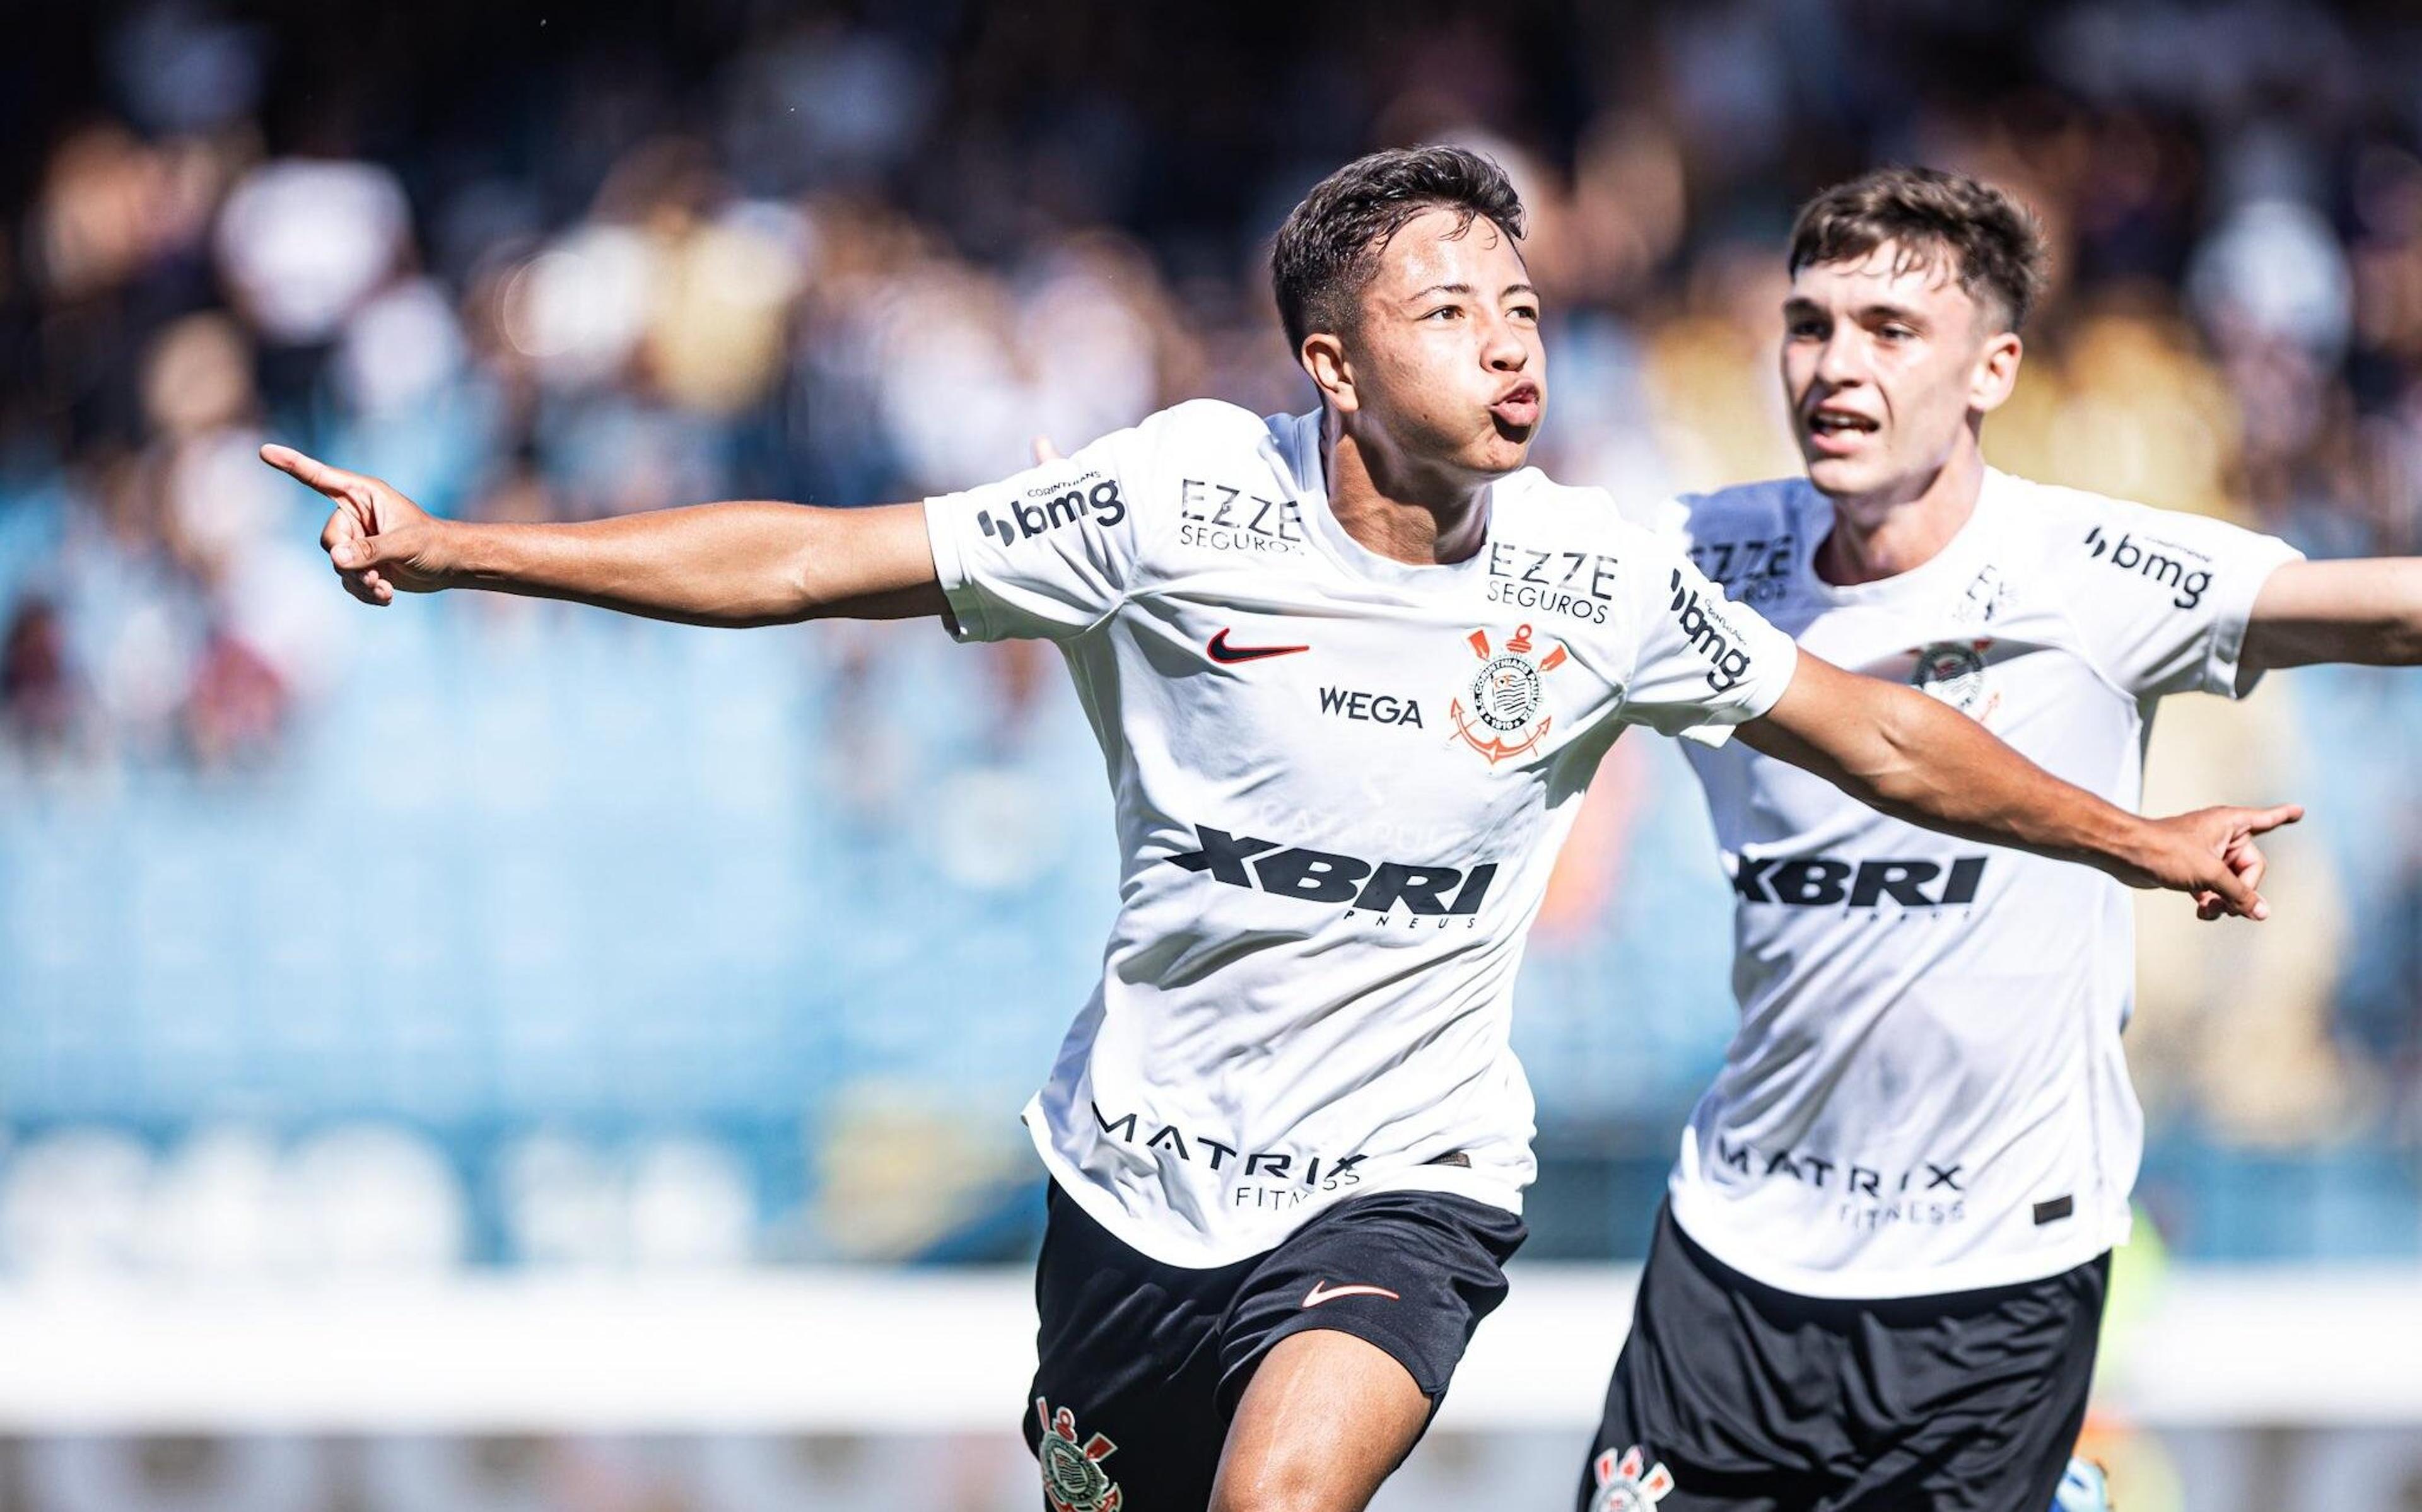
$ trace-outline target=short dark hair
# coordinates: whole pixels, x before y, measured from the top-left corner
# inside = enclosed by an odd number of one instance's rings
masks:
[[[1895,166],[1878,169],[1820,193],[1801,209],[1791,233],[1788,270],[1794,275],[1805,266],[1861,258],[1889,242],[1921,261],[1937,251],[1949,251],[1961,287],[1981,304],[1990,304],[2013,332],[2021,326],[2044,288],[2047,255],[2043,229],[2035,214],[2008,192],[1973,178],[1921,167]]]
[[[1312,331],[1348,331],[1354,322],[1361,294],[1376,272],[1378,253],[1406,224],[1429,210],[1443,209],[1456,212],[1466,229],[1476,217],[1486,217],[1513,241],[1522,236],[1523,211],[1519,197],[1502,167],[1479,153],[1446,145],[1376,151],[1351,162],[1319,182],[1291,212],[1276,237],[1270,263],[1274,293],[1292,350],[1298,351]]]

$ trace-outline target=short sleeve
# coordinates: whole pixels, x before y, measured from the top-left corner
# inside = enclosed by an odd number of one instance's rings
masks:
[[[1142,493],[1169,417],[1165,413],[1132,429],[1115,432],[1061,460],[977,489],[927,499],[925,517],[937,574],[952,611],[952,633],[961,640],[1068,639],[1098,624],[1124,600],[1137,554],[1136,502]]]
[[[1747,606],[1733,602],[1669,541],[1643,535],[1630,584],[1638,638],[1637,662],[1625,692],[1624,719],[1672,735],[1688,735],[1707,744],[1721,744],[1733,726],[1766,714],[1781,697],[1796,669],[1798,651],[1791,638]]]
[[[2283,541],[2210,518],[2099,499],[2069,545],[2067,601],[2087,657],[2115,685],[2139,699],[2194,691],[2238,696],[2241,653],[2252,608],[2271,571],[2302,554]]]

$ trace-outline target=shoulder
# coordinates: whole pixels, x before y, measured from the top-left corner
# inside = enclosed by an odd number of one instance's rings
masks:
[[[1179,402],[1153,413],[1134,427],[1134,433],[1162,446],[1258,449],[1272,440],[1270,425],[1250,411],[1224,400],[1198,398]]]
[[[2136,593],[2166,599],[2198,595],[2215,569],[2257,559],[2266,562],[2294,554],[2281,542],[2221,519],[1998,475],[1995,480],[2009,527],[2004,538],[2031,540],[2036,563],[2074,600]]]
[[[1660,523],[1666,521],[1697,543],[1763,535],[1769,537],[1800,526],[1816,493],[1803,478],[1769,479],[1704,492],[1678,495],[1662,507]]]

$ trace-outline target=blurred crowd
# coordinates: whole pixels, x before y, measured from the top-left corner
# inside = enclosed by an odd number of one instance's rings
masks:
[[[0,803],[49,803],[169,775],[239,786],[308,758],[308,735],[369,631],[317,557],[318,502],[252,460],[272,435],[391,479],[436,512],[496,521],[575,519],[731,495],[856,504],[911,498],[1014,471],[1037,434],[1072,445],[1194,394],[1273,411],[1308,405],[1266,294],[1265,239],[1313,179],[1370,146],[1450,138],[1490,151],[1516,174],[1533,216],[1526,252],[1546,301],[1555,401],[1540,461],[1631,502],[1795,469],[1773,369],[1785,230],[1801,197],[1878,161],[1915,161],[1978,173],[2018,190],[2046,220],[2058,263],[2014,402],[1988,429],[1988,455],[2011,471],[2274,530],[2315,555],[2422,553],[2422,17],[2404,6],[2087,0],[2047,6],[1778,0],[1650,5],[801,6],[703,0],[654,17],[452,0],[355,17],[318,7],[146,0],[48,18],[0,73]],[[2422,676],[2309,676],[2239,710],[2178,709],[2155,753],[2155,795],[2293,787],[2319,802],[2298,895],[2308,927],[2218,946],[2154,917],[2135,1062],[2156,1115],[2225,1144],[2309,1150],[2422,1148],[2422,800],[2399,751],[2422,729]],[[802,673],[840,686],[855,740],[900,697],[886,640],[802,637]],[[1046,668],[1011,648],[983,653],[992,743],[1022,740]],[[1549,926],[1620,887],[1612,861],[1563,879]],[[462,612],[543,636],[554,613],[513,601]],[[1619,839],[1631,822],[1613,795],[1588,834]]]

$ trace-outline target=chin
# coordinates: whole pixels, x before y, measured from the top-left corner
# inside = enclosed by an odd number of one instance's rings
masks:
[[[1518,437],[1508,436],[1501,432],[1486,440],[1468,453],[1467,463],[1474,472],[1494,476],[1502,476],[1519,469],[1526,463],[1534,432]]]
[[[1832,497],[1851,496],[1870,491],[1879,485],[1874,469],[1864,467],[1848,459],[1818,457],[1805,460],[1807,475],[1812,485],[1820,492]]]

